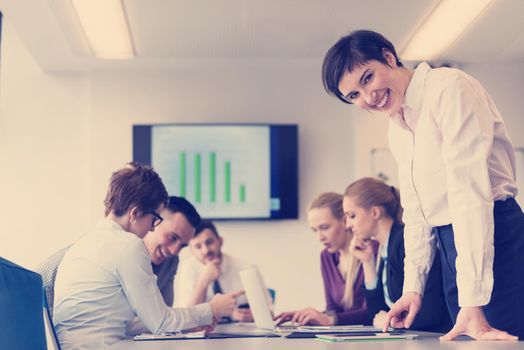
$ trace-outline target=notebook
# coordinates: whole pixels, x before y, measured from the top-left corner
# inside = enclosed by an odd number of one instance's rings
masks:
[[[316,337],[321,340],[336,342],[352,342],[375,341],[380,341],[403,340],[413,340],[419,336],[415,334],[402,333],[398,332],[393,332],[391,333],[379,333],[367,335],[343,334],[330,334],[332,335],[324,334],[317,334]]]

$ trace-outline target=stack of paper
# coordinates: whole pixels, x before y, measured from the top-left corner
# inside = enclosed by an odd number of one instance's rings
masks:
[[[184,333],[178,332],[174,333],[168,332],[156,335],[155,334],[145,333],[137,335],[134,338],[135,341],[159,340],[182,339],[198,339],[206,337],[205,331],[200,331],[198,332],[192,332]]]

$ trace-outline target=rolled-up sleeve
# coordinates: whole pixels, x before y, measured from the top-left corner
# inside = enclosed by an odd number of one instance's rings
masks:
[[[144,325],[153,333],[157,334],[169,331],[175,331],[192,328],[198,326],[211,324],[212,320],[212,313],[209,304],[202,304],[187,308],[172,308],[166,305],[158,288],[156,282],[156,277],[153,273],[151,266],[151,262],[147,251],[141,242],[134,242],[126,247],[130,251],[126,254],[122,254],[122,256],[135,256],[138,258],[125,261],[119,261],[116,268],[118,276],[124,292],[131,307]]]

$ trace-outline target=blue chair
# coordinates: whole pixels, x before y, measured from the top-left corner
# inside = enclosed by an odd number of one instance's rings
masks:
[[[270,295],[272,303],[274,304],[275,303],[276,293],[275,289],[269,288],[268,287],[268,291]]]
[[[40,275],[26,269],[0,257],[0,349],[35,350],[47,350],[42,309],[42,280]]]

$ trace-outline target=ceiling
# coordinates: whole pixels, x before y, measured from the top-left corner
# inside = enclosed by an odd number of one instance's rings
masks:
[[[158,69],[196,60],[286,60],[321,59],[328,48],[341,36],[352,30],[361,28],[372,29],[384,34],[400,49],[439,0],[219,0],[123,0],[137,54],[136,58],[124,61],[112,60],[98,60],[91,56],[83,35],[73,15],[70,0],[0,0],[0,8],[4,15],[4,25],[11,24],[36,60],[45,71],[86,71],[113,69]],[[446,62],[524,62],[524,0],[495,0],[455,43],[444,53],[440,60]]]

